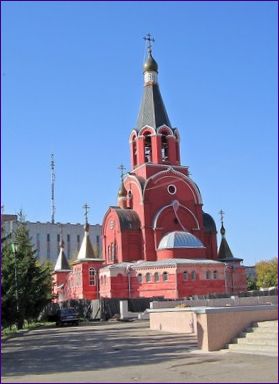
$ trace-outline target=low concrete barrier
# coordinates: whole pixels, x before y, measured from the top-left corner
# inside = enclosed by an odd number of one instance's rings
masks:
[[[150,309],[169,308],[173,308],[180,304],[184,304],[190,307],[199,307],[203,306],[210,307],[235,306],[244,305],[242,306],[252,305],[267,304],[271,304],[278,305],[278,296],[256,296],[244,297],[232,296],[229,298],[225,298],[203,299],[196,299],[188,300],[190,299],[181,300],[159,301],[152,301],[150,304]]]
[[[150,317],[150,328],[154,330],[159,330],[177,333],[192,333],[197,334],[199,348],[205,351],[215,351],[223,348],[244,329],[248,327],[252,322],[278,319],[278,305],[268,305],[241,306],[227,307],[204,307],[182,308],[152,309],[148,310]]]
[[[194,310],[197,317],[197,331],[199,348],[205,351],[215,351],[223,348],[235,337],[243,330],[251,325],[251,323],[258,321],[274,320],[278,320],[278,306],[272,305],[261,305],[257,306],[243,306],[219,308],[207,308]]]

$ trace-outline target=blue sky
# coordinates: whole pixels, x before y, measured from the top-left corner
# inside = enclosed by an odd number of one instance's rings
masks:
[[[142,66],[145,52],[143,36],[150,32],[155,38],[153,53],[159,65],[159,81],[162,95],[172,124],[180,130],[182,164],[189,166],[192,177],[201,190],[205,211],[211,214],[220,228],[219,210],[224,209],[227,239],[235,256],[243,258],[246,265],[277,256],[277,74],[277,2],[87,2],[2,2],[2,200],[5,213],[16,213],[22,208],[28,221],[51,221],[50,154],[55,153],[56,169],[56,222],[83,222],[82,207],[86,201],[90,206],[89,220],[92,224],[100,223],[109,205],[115,205],[120,178],[118,167],[122,162],[129,171],[130,165],[128,137],[135,124],[143,90]]]

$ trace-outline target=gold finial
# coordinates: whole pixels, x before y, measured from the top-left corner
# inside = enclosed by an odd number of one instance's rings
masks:
[[[152,52],[152,46],[151,42],[153,42],[154,44],[155,40],[151,35],[149,32],[143,39],[146,41],[148,41],[147,49],[149,54]]]

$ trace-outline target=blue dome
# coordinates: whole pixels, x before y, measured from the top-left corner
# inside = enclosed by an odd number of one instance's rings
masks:
[[[204,248],[204,246],[200,240],[189,232],[179,231],[176,231],[169,233],[162,238],[159,244],[158,249],[164,249],[183,248]]]

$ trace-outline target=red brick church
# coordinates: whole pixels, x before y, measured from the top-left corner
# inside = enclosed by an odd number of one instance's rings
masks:
[[[132,131],[129,138],[131,161],[131,170],[124,175],[122,166],[121,183],[118,194],[118,205],[109,207],[104,217],[102,228],[102,259],[96,258],[88,235],[88,224],[85,225],[85,235],[77,259],[70,268],[64,253],[62,243],[54,273],[54,291],[58,296],[59,301],[70,299],[93,299],[101,297],[116,298],[160,297],[173,299],[212,293],[235,293],[246,290],[246,278],[244,269],[241,265],[242,259],[234,258],[226,240],[222,217],[221,231],[222,239],[218,252],[216,226],[212,217],[203,211],[203,203],[199,188],[189,175],[188,167],[180,164],[180,137],[178,129],[172,126],[161,95],[158,82],[158,65],[152,55],[151,40],[148,35],[149,46],[144,67],[144,90],[136,126]]]

